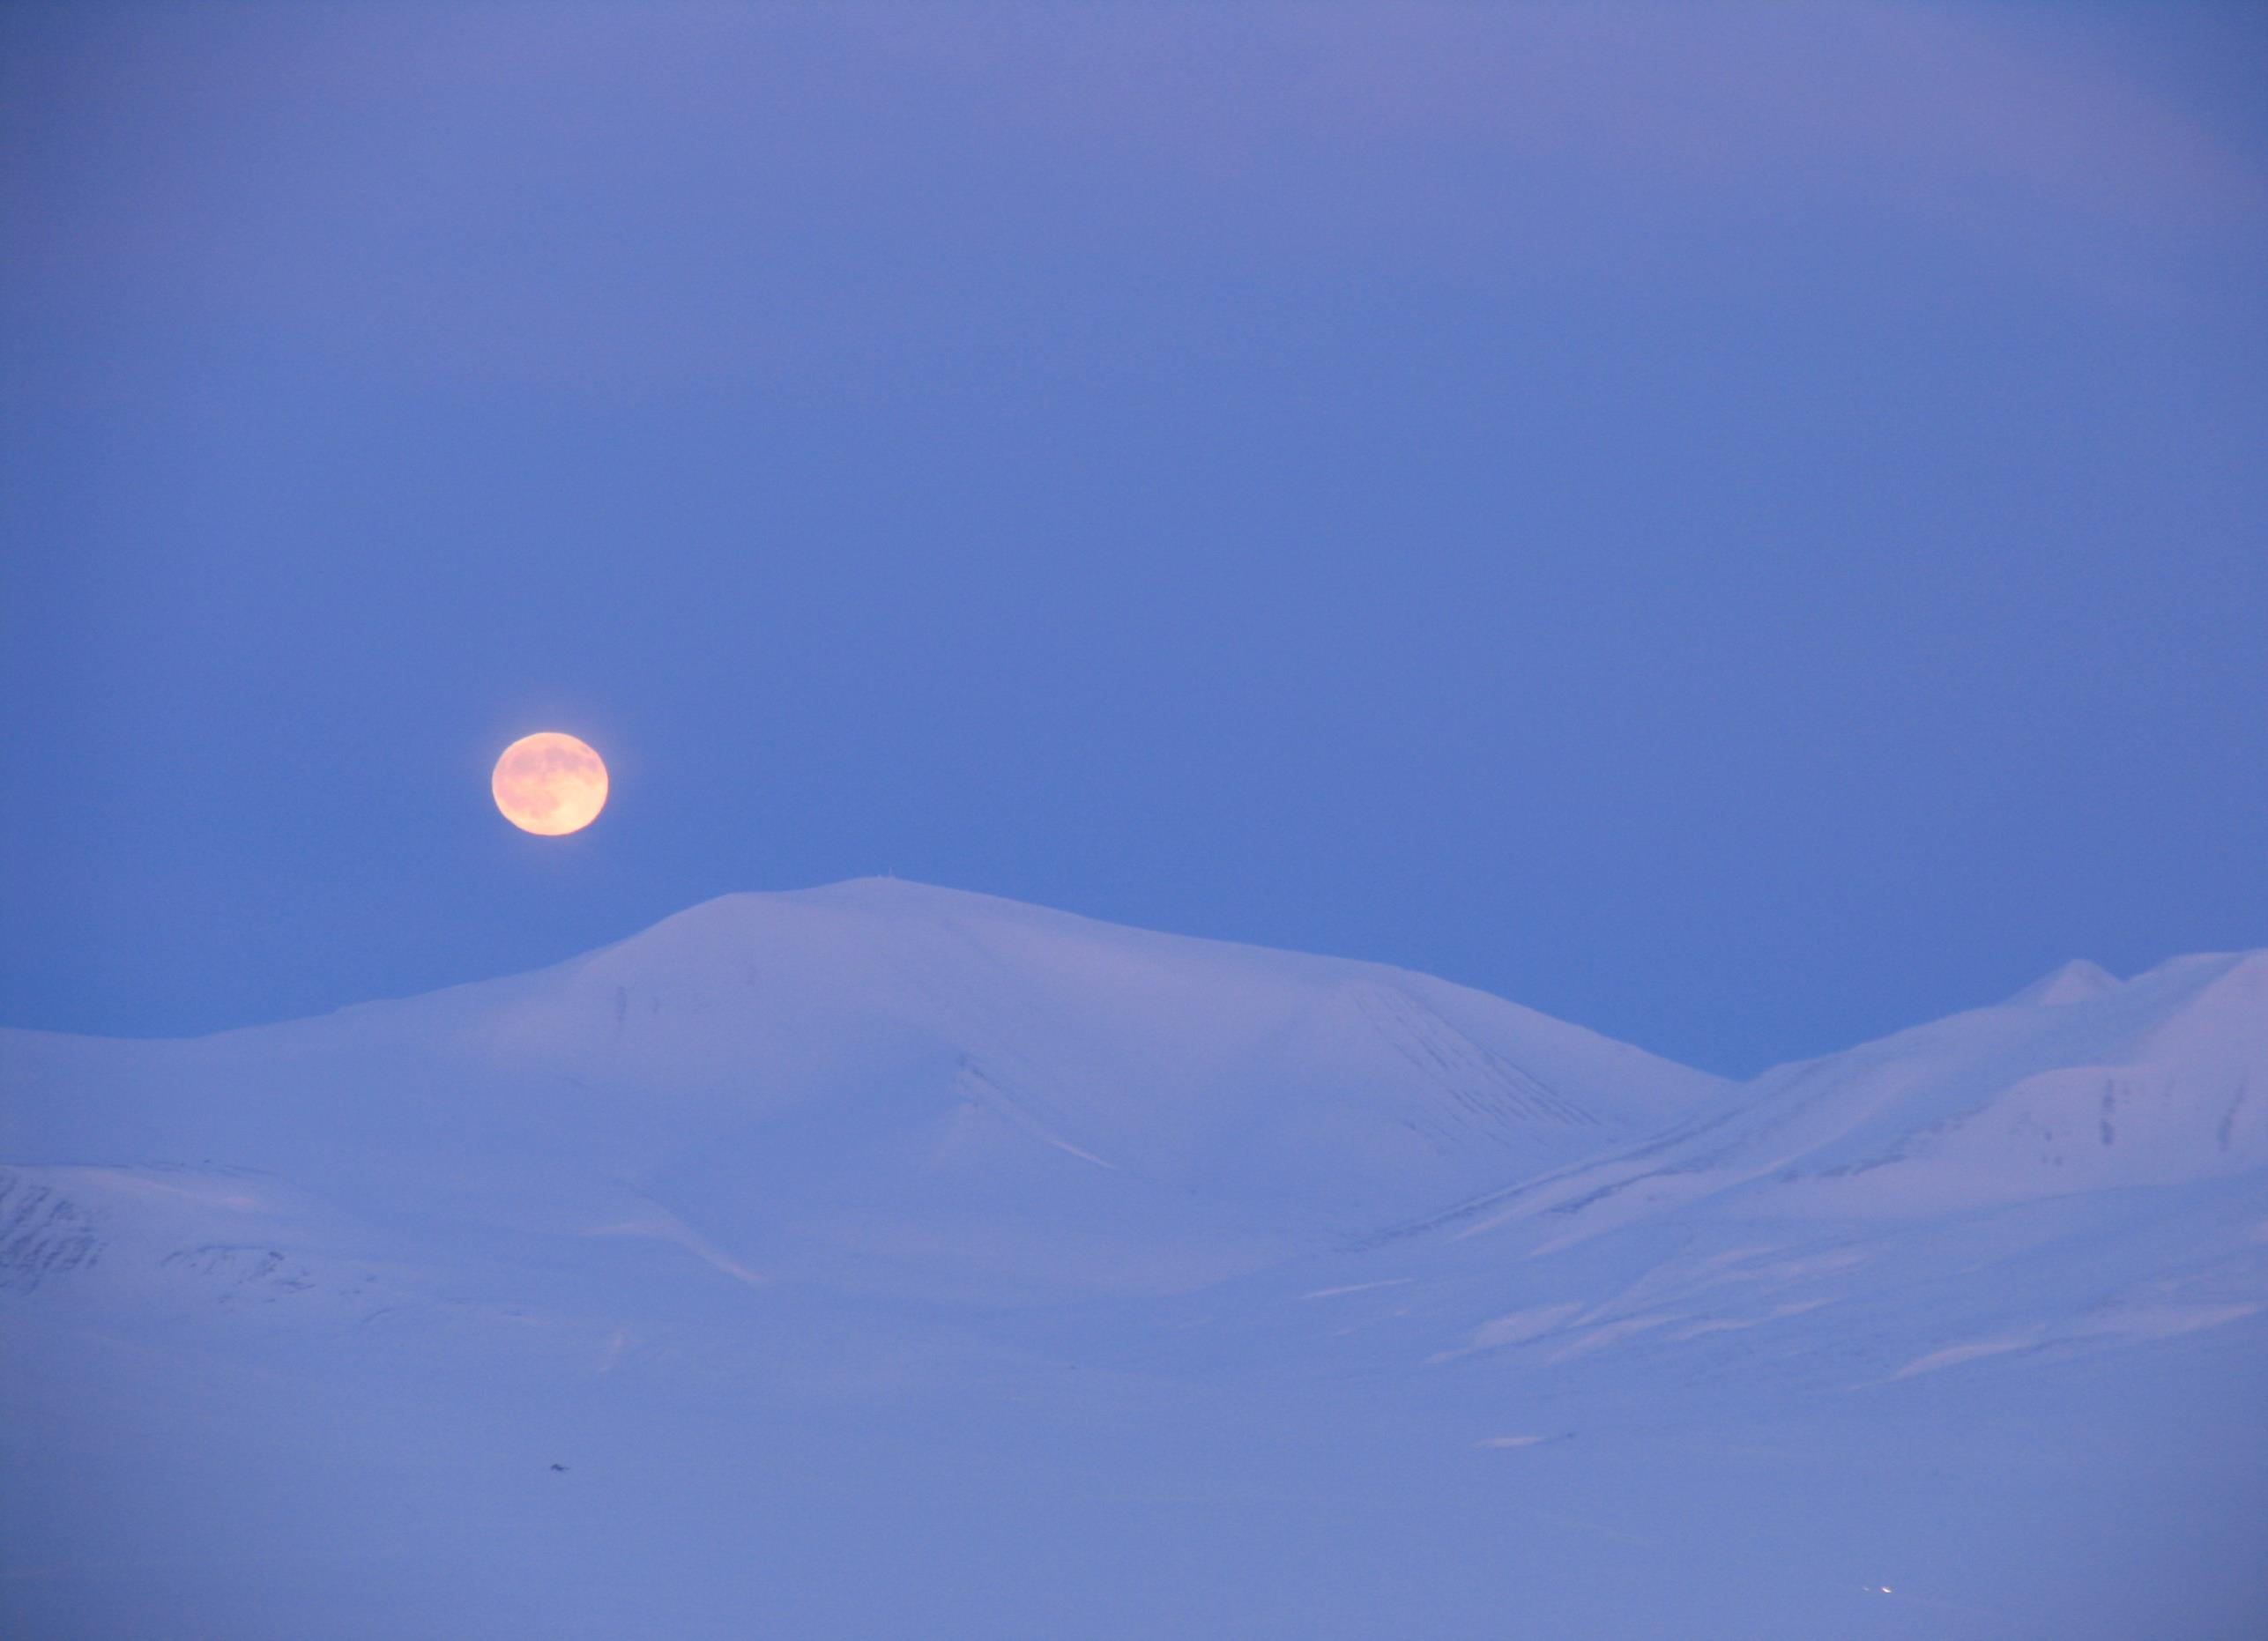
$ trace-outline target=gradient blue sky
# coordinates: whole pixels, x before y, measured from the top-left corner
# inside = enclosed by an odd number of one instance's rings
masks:
[[[1437,971],[1717,1070],[1744,1073],[2001,995],[2073,954],[2128,972],[2178,952],[2268,943],[2268,11],[2239,6],[1240,6],[70,5],[2,11],[0,642],[6,1023],[143,1035],[243,1024],[555,962],[711,895],[889,871],[1168,930],[1369,957]],[[584,734],[613,766],[613,806],[577,839],[524,838],[489,806],[487,769],[506,740],[546,726]]]

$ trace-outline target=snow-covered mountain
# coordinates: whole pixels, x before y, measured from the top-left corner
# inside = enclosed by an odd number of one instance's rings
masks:
[[[1835,1384],[1915,1375],[1999,1355],[2078,1355],[2242,1322],[2268,1309],[2268,953],[2180,958],[2123,984],[2088,965],[2070,965],[2000,1005],[1954,1016],[1821,1059],[1788,1065],[1695,1107],[1649,1137],[1513,1184],[1388,1233],[1379,1254],[1403,1272],[1400,1314],[1429,1316],[1441,1360],[1493,1353],[1525,1372],[1573,1363],[1594,1385],[1608,1370],[1653,1381],[1759,1369]]]
[[[1719,1080],[1483,994],[1389,968],[1144,933],[985,897],[884,880],[800,893],[736,895],[703,904],[620,944],[539,974],[184,1043],[109,1043],[10,1034],[0,1157],[25,1163],[251,1168],[382,1221],[413,1214],[534,1229],[645,1225],[730,1268],[926,1291],[1175,1289],[1351,1238],[1651,1129],[1717,1092]]]
[[[126,1043],[0,1032],[0,1632],[46,1635],[1109,1635],[1263,1634],[2246,1635],[2262,1611],[2250,1521],[2268,1504],[2268,954],[2179,959],[2129,982],[2075,963],[2004,1002],[1734,1086],[1493,998],[1390,968],[1149,934],[972,895],[877,880],[709,902],[618,945],[543,972],[194,1041]]]
[[[1572,1239],[1690,1203],[1717,1199],[1719,1212],[1744,1216],[1914,1218],[2090,1191],[2213,1180],[2268,1165],[2268,953],[2177,959],[2123,986],[2090,965],[2070,964],[2000,1005],[1920,1027],[1843,1053],[1781,1067],[1632,1148],[1522,1185],[1494,1204],[1473,1232],[1545,1215],[1557,1239]]]

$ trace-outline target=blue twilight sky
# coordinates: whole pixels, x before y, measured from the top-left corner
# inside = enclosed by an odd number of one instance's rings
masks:
[[[16,4],[0,13],[0,461],[4,1022],[133,1035],[205,1031],[537,966],[621,936],[704,896],[889,871],[1157,928],[1380,959],[1473,984],[1714,1069],[1743,1073],[1992,998],[2079,954],[2127,973],[2182,951],[2268,944],[2268,11],[2254,5],[673,5]],[[584,734],[614,768],[613,806],[575,840],[524,838],[494,813],[485,779],[505,741],[544,726]]]

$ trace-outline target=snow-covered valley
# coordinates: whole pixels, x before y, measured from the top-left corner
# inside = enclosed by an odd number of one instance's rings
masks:
[[[0,1034],[0,1631],[36,1637],[1150,1636],[2253,1636],[2268,1611],[2268,954],[2182,958],[2126,982],[2076,964],[2008,1000],[1736,1086],[1473,991],[1383,967],[1152,935],[970,895],[878,880],[712,902],[559,969],[283,1025],[163,1043]]]

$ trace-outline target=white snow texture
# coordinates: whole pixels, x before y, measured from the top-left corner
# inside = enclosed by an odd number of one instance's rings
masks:
[[[2257,1637],[2268,1627],[2268,953],[2180,958],[2128,982],[2075,962],[2003,1002],[1735,1086],[1483,994],[1394,969],[1143,933],[973,895],[871,880],[800,893],[727,896],[558,969],[273,1027],[162,1043],[0,1035],[0,1635],[45,1637]]]

